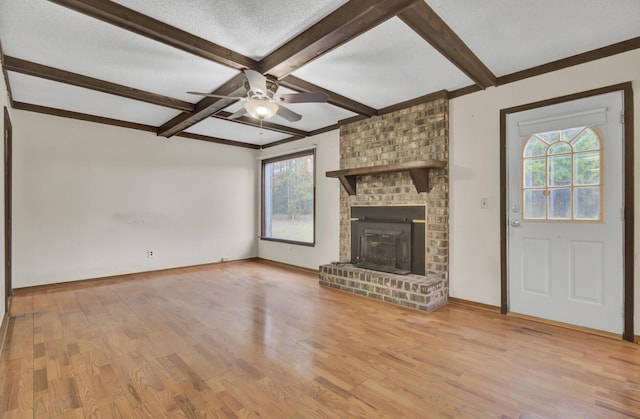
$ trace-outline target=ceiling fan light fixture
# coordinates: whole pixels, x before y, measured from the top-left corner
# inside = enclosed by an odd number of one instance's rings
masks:
[[[269,100],[259,99],[253,99],[245,102],[244,107],[251,116],[260,120],[262,120],[270,118],[276,114],[279,108],[278,104],[275,103]]]

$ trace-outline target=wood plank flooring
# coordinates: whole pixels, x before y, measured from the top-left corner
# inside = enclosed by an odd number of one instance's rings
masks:
[[[14,297],[5,347],[0,359],[0,418],[201,418],[441,418],[599,418],[640,417],[640,346],[461,306],[447,305],[428,315],[318,286],[317,276],[253,261],[146,274],[110,284]]]

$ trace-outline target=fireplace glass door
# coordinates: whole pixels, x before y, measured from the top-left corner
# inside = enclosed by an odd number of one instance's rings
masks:
[[[411,272],[411,222],[393,222],[371,221],[362,221],[358,226],[356,233],[358,236],[358,251],[357,264],[362,267],[393,273],[404,274]]]

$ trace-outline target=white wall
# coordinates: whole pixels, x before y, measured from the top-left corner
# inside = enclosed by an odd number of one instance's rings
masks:
[[[325,177],[325,172],[339,169],[339,131],[336,130],[301,140],[264,149],[261,153],[262,156],[271,156],[280,155],[308,148],[313,145],[317,145],[315,166],[316,174],[316,214],[315,225],[316,245],[312,247],[260,240],[258,246],[258,256],[262,258],[317,270],[320,265],[339,260],[339,205],[340,185],[337,179]],[[256,169],[259,177],[261,170],[261,161],[257,160]],[[255,233],[259,234],[260,227],[259,222]],[[260,188],[256,192],[259,203]]]
[[[225,257],[232,260],[256,256],[256,150],[228,146],[181,138],[165,139],[150,133],[22,111],[13,111],[13,205],[14,209],[13,240],[13,288],[216,262]],[[146,257],[148,248],[156,252],[153,258]]]
[[[454,297],[500,306],[500,176],[499,169],[500,125],[499,110],[506,108],[625,82],[632,81],[634,90],[635,143],[640,144],[640,49],[604,59],[460,97],[450,101],[450,295]],[[640,220],[640,179],[638,166],[640,162],[640,147],[636,145],[635,152],[636,219]],[[635,286],[635,334],[640,333],[640,286]],[[480,200],[483,196],[489,198],[489,210],[480,210]],[[640,246],[640,223],[636,222],[635,239],[636,247]],[[636,284],[640,283],[640,270],[634,257]]]
[[[5,304],[5,255],[4,234],[5,230],[4,219],[4,180],[0,180],[0,264],[0,323],[1,323],[6,309]],[[9,100],[4,77],[0,77],[0,132],[4,133],[4,107],[8,109],[11,118],[12,113],[9,104]],[[4,155],[2,151],[0,154],[0,171],[2,179],[4,179]],[[4,142],[4,134],[0,135],[0,141]]]

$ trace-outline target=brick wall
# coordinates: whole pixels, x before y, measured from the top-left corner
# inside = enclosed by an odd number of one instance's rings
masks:
[[[364,167],[429,159],[448,161],[448,100],[443,98],[394,112],[341,126],[340,133],[340,169]],[[342,188],[340,199],[340,260],[344,262],[350,261],[350,206],[383,205],[425,205],[427,217],[426,270],[427,274],[437,274],[448,279],[448,250],[449,246],[448,209],[449,192],[448,187],[448,168],[430,171],[431,192],[425,193],[417,193],[408,173],[389,174],[358,177],[357,195],[349,196]]]

